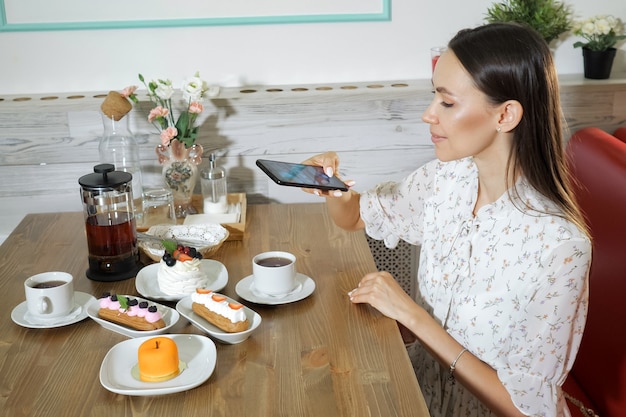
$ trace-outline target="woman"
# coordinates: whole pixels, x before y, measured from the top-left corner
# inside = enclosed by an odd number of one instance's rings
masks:
[[[412,300],[386,271],[367,274],[349,295],[352,303],[367,303],[412,331],[418,342],[409,346],[409,353],[432,416],[569,416],[561,388],[578,350],[586,318],[591,245],[584,221],[570,191],[564,157],[560,104],[557,77],[549,48],[534,31],[514,24],[491,24],[460,32],[453,38],[438,62],[433,75],[434,99],[421,118],[428,123],[437,158],[397,183],[384,183],[365,193],[306,191],[325,196],[334,223],[348,230],[366,229],[368,234],[392,247],[401,239],[421,246],[417,298]],[[306,163],[323,167],[329,175],[338,172],[339,160],[337,154],[330,152],[310,158]]]

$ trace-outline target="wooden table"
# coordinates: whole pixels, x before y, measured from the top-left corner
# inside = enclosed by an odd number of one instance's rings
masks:
[[[73,325],[49,329],[28,329],[13,323],[10,317],[12,309],[24,300],[23,281],[32,274],[54,270],[67,271],[75,276],[75,289],[98,297],[105,291],[138,295],[133,279],[111,283],[96,282],[86,278],[87,252],[82,213],[29,214],[0,247],[2,266],[0,285],[0,409],[3,416],[93,416],[110,417],[133,416],[269,416],[428,416],[425,404],[395,322],[366,305],[351,305],[346,295],[366,273],[376,268],[363,234],[344,232],[333,225],[323,204],[249,205],[245,238],[241,241],[226,242],[214,256],[228,268],[229,282],[223,293],[239,300],[234,287],[239,280],[251,274],[251,258],[260,251],[286,250],[296,254],[298,271],[315,279],[316,291],[300,302],[275,306],[259,305],[240,300],[262,316],[262,324],[246,342],[235,345],[217,343],[217,366],[211,377],[199,387],[184,392],[158,396],[126,396],[109,392],[98,382],[101,362],[110,348],[128,338],[104,328],[89,318]],[[174,332],[203,334],[181,317]]]

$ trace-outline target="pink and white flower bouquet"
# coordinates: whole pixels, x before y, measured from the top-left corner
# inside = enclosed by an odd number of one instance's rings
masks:
[[[174,140],[182,142],[187,149],[194,145],[197,136],[198,126],[194,126],[197,118],[204,110],[202,102],[208,88],[207,83],[201,79],[197,71],[193,77],[186,79],[181,89],[183,105],[177,120],[174,115],[174,108],[172,104],[172,98],[175,90],[170,79],[159,79],[146,82],[142,74],[138,76],[140,81],[146,86],[149,98],[155,105],[148,115],[148,120],[159,129],[162,146],[167,147]],[[129,98],[133,99],[134,93]]]

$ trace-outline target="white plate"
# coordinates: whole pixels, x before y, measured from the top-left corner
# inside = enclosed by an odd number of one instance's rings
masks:
[[[75,292],[75,307],[68,315],[52,319],[38,319],[32,316],[28,313],[26,300],[14,308],[11,314],[12,320],[18,325],[29,328],[52,328],[66,326],[83,320],[88,317],[86,306],[96,298],[91,295],[81,292]]]
[[[285,304],[299,301],[307,297],[313,293],[315,289],[315,282],[309,277],[298,272],[296,276],[297,287],[291,292],[285,295],[279,296],[273,296],[262,293],[254,288],[253,279],[253,275],[248,276],[237,283],[235,290],[237,294],[245,300],[259,304],[276,305]]]
[[[186,364],[186,368],[176,377],[168,381],[156,382],[142,382],[131,375],[132,368],[136,366],[138,361],[137,354],[139,346],[145,341],[151,338],[151,336],[126,340],[117,344],[111,348],[103,360],[100,370],[100,381],[103,387],[112,392],[125,395],[142,396],[162,395],[184,391],[197,387],[207,380],[213,373],[216,363],[216,348],[214,342],[205,336],[186,334],[178,334],[174,335],[162,335],[174,340],[178,348],[180,360]]]
[[[235,344],[240,343],[247,339],[250,335],[260,324],[262,320],[259,314],[245,306],[244,311],[250,323],[250,327],[246,331],[234,333],[225,332],[207,321],[193,311],[191,296],[187,296],[177,303],[176,308],[181,315],[192,323],[196,327],[205,332],[210,336],[222,342],[230,344]],[[226,296],[225,296],[229,302],[238,302]]]
[[[136,299],[140,302],[145,301],[149,303],[149,305],[155,305],[161,314],[166,326],[163,328],[155,330],[146,330],[148,331],[137,330],[105,320],[99,317],[98,312],[100,307],[99,303],[99,299],[96,299],[87,306],[87,315],[103,327],[107,329],[132,338],[147,336],[152,336],[164,333],[178,322],[180,316],[178,312],[171,308],[136,296],[124,295],[124,297]]]
[[[161,292],[158,282],[157,275],[159,263],[155,263],[142,268],[139,272],[136,277],[135,285],[137,290],[141,295],[150,299],[162,301],[178,301],[190,294],[185,294],[171,295]],[[209,289],[216,292],[222,290],[228,282],[228,273],[226,267],[221,263],[217,261],[209,259],[201,259],[201,268],[209,277],[213,277],[205,288]]]

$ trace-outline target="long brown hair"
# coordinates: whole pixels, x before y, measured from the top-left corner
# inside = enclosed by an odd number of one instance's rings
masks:
[[[537,32],[528,27],[513,23],[492,23],[472,29],[465,29],[458,32],[448,45],[471,77],[477,88],[484,93],[493,104],[500,104],[508,100],[517,100],[523,107],[523,117],[513,132],[513,141],[509,162],[511,166],[510,175],[515,179],[522,173],[530,185],[557,205],[562,211],[562,215],[588,234],[588,230],[571,188],[564,147],[564,126],[557,75],[550,48]]]

